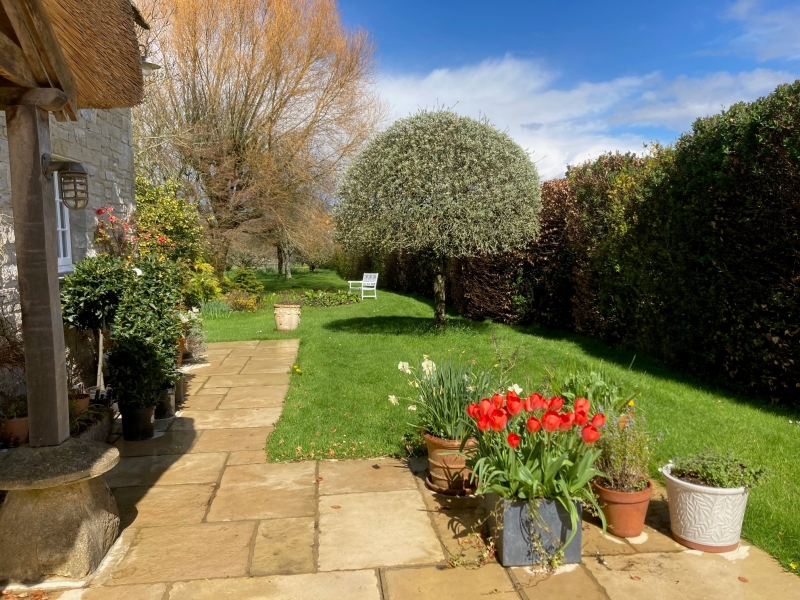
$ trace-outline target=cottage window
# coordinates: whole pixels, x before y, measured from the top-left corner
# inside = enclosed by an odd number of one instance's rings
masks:
[[[56,220],[58,263],[59,271],[69,271],[73,265],[72,256],[69,211],[62,201],[58,181],[58,176],[53,178],[55,191],[56,209]]]

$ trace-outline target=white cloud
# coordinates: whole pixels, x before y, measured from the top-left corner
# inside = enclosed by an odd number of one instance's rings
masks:
[[[727,13],[730,19],[741,22],[742,33],[730,42],[729,47],[731,51],[748,56],[754,56],[760,61],[779,59],[800,60],[800,5],[772,10],[764,10],[759,0],[738,0]]]
[[[544,179],[563,175],[567,164],[576,164],[607,151],[640,151],[650,138],[641,127],[666,127],[678,133],[689,128],[695,118],[718,112],[720,108],[741,100],[752,100],[771,91],[780,83],[794,80],[794,75],[762,69],[738,74],[716,73],[700,78],[681,77],[668,81],[657,73],[598,82],[583,82],[566,89],[557,88],[558,75],[540,63],[507,57],[455,69],[438,69],[423,75],[386,75],[380,82],[381,94],[390,102],[392,119],[406,116],[422,108],[446,107],[468,116],[486,115],[498,127],[506,130],[519,144],[530,152]]]

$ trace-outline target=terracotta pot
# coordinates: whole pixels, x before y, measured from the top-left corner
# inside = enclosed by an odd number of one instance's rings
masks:
[[[422,435],[426,442],[428,453],[430,482],[434,488],[451,491],[463,491],[471,487],[469,480],[472,472],[466,466],[466,457],[456,454],[461,449],[461,440],[444,440],[426,433]],[[476,448],[476,443],[475,439],[469,439],[464,447],[464,452]]]
[[[24,417],[20,418],[8,419],[2,422],[2,430],[5,437],[15,439],[18,445],[23,445],[28,441],[29,427],[29,421],[28,417]]]
[[[301,306],[296,304],[274,304],[274,311],[275,321],[277,331],[293,331],[298,329],[301,312]]]
[[[177,365],[180,366],[182,365],[183,356],[185,351],[186,341],[184,337],[178,338],[178,342]]]
[[[74,417],[84,412],[88,409],[90,402],[90,396],[87,392],[83,394],[80,394],[73,398],[69,400],[70,414]]]
[[[671,475],[672,463],[659,468],[664,477],[668,496],[671,531],[675,540],[688,548],[715,553],[729,552],[738,549],[749,492],[748,488],[717,488],[686,482]]]
[[[648,480],[648,486],[644,490],[633,492],[626,492],[611,490],[594,481],[592,483],[593,490],[598,498],[598,503],[606,518],[608,532],[618,537],[627,538],[637,537],[642,533],[649,504],[653,491],[652,482]]]

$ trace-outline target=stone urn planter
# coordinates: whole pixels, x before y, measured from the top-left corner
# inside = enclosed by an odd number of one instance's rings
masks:
[[[474,492],[474,487],[470,484],[471,470],[467,468],[466,463],[467,458],[459,453],[461,449],[461,440],[446,440],[424,433],[428,453],[429,473],[426,484],[430,489],[439,493],[454,495],[460,495]],[[474,449],[476,445],[475,439],[468,439],[464,447],[464,452]]]
[[[605,487],[595,480],[592,484],[593,491],[598,499],[598,503],[605,516],[608,532],[618,537],[627,538],[637,537],[642,533],[648,508],[653,492],[653,483],[648,480],[646,489],[640,491],[628,492],[612,490]]]
[[[274,307],[275,322],[277,331],[293,331],[298,328],[301,314],[301,305],[297,303],[276,303]]]
[[[23,445],[28,442],[29,428],[29,420],[27,416],[10,419],[2,420],[2,430],[4,437],[12,441],[18,445]]]
[[[572,533],[572,528],[569,514],[557,500],[536,499],[532,501],[524,500],[506,500],[494,494],[486,494],[485,499],[485,506],[488,516],[487,522],[490,532],[493,537],[498,558],[504,567],[545,565],[562,546]],[[564,549],[563,564],[572,564],[581,562],[582,531],[581,526],[582,505],[576,503],[579,516],[577,531],[568,545]],[[532,505],[536,512],[532,516],[531,509]]]
[[[747,487],[731,488],[717,488],[685,482],[671,475],[672,464],[667,464],[659,469],[665,480],[668,498],[671,528],[674,539],[683,545],[692,549],[716,553],[733,551],[738,547],[749,493]]]
[[[74,417],[88,410],[90,402],[90,395],[87,393],[83,393],[77,394],[69,398],[69,404],[71,416]]]
[[[142,408],[120,407],[120,411],[122,418],[122,422],[123,438],[127,441],[139,441],[153,438],[154,434],[154,416],[155,406]]]

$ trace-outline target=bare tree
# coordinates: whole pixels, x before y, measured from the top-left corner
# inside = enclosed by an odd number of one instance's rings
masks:
[[[360,147],[378,125],[385,111],[374,89],[373,47],[366,32],[348,30],[341,24],[335,0],[148,0],[139,3],[144,16],[158,22],[146,39],[152,57],[164,67],[149,87],[145,106],[137,112],[138,158],[152,177],[179,176],[194,190],[207,221],[218,273],[222,271],[232,235],[244,227],[270,227],[284,234],[298,203],[329,195],[346,159]],[[294,246],[288,242],[281,247],[291,255]]]

